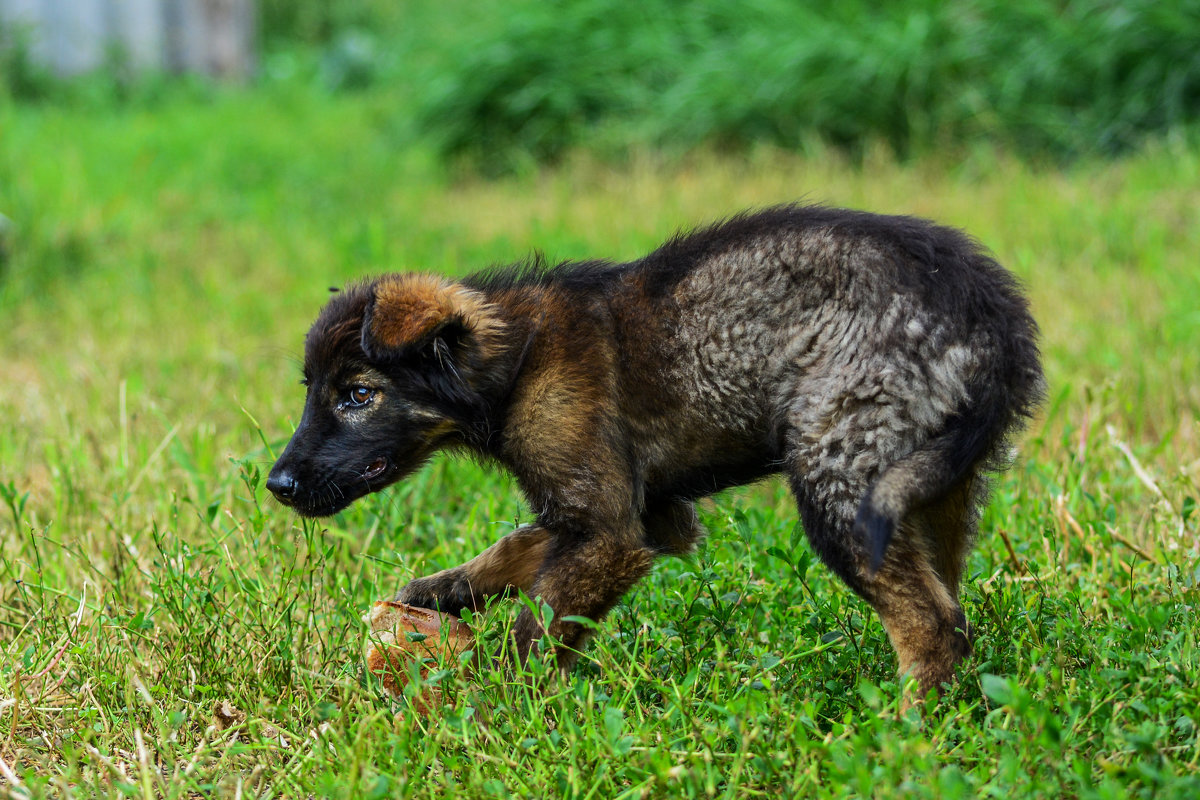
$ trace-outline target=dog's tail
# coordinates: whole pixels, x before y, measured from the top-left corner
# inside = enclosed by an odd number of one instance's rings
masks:
[[[945,494],[969,473],[994,447],[1002,411],[992,404],[982,408],[973,408],[955,415],[945,430],[897,461],[885,468],[860,503],[855,522],[856,532],[866,544],[870,561],[870,572],[873,576],[883,563],[887,548],[898,526],[911,509]]]
[[[867,546],[871,575],[875,574],[883,563],[887,548],[897,528],[910,510],[945,495],[972,472],[1006,467],[1005,448],[1009,433],[1020,417],[1029,416],[1040,401],[1043,386],[1040,372],[1033,361],[1034,369],[1017,376],[1010,374],[998,384],[981,380],[975,403],[967,403],[947,421],[944,430],[884,469],[860,503],[855,522],[855,530]],[[1006,387],[1002,389],[981,389],[988,385]]]

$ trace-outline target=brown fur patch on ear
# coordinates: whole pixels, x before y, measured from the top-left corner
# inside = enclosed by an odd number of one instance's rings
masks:
[[[493,306],[479,293],[461,284],[430,275],[418,274],[395,274],[379,279],[374,288],[374,300],[366,333],[380,348],[397,349],[420,342],[436,330],[449,323],[457,323],[467,331],[475,347],[487,358],[503,331],[504,325]]]

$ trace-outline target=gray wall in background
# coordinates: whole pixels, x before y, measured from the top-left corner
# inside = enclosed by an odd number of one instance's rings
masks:
[[[0,29],[29,37],[31,56],[63,75],[76,75],[115,63],[125,64],[139,71],[187,71],[234,79],[250,76],[254,66],[254,0],[0,0]]]

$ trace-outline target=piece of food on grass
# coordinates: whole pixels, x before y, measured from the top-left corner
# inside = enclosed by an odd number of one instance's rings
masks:
[[[471,628],[455,616],[392,601],[377,601],[367,617],[371,632],[365,656],[367,670],[381,678],[382,685],[395,697],[400,698],[410,675],[409,666],[414,660],[422,662],[421,675],[427,676],[430,663],[457,663],[458,655],[475,647],[475,641]],[[427,687],[421,698],[414,698],[414,706],[422,715],[441,704],[441,691],[435,687]]]

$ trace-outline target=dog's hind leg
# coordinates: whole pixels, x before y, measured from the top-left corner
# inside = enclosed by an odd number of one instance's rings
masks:
[[[892,542],[879,564],[875,542],[867,542],[874,574],[867,575],[868,598],[878,612],[899,657],[899,673],[916,678],[922,695],[953,679],[956,665],[971,654],[969,627],[958,598],[966,556],[974,536],[984,480],[971,471],[939,496],[925,500],[902,515]],[[864,532],[856,525],[856,534]]]
[[[521,526],[463,565],[441,571],[431,576],[416,579],[402,588],[396,598],[400,602],[415,606],[435,609],[457,615],[464,608],[478,609],[484,606],[488,599],[519,591],[531,592],[535,578],[546,554],[549,532],[538,525]]]
[[[919,697],[906,696],[906,704],[919,700],[932,689],[940,689],[942,684],[953,682],[957,665],[971,654],[967,622],[957,598],[939,573],[923,542],[916,541],[918,528],[905,525],[901,527],[879,570],[867,582],[867,598],[879,615],[898,658],[898,674],[917,680]]]
[[[873,571],[868,546],[855,532],[853,504],[850,500],[819,502],[820,489],[795,476],[793,482],[807,536],[820,557],[854,590],[873,606],[880,618],[898,658],[898,674],[917,680],[920,696],[906,696],[905,705],[911,705],[929,691],[954,680],[955,666],[970,654],[966,620],[956,596],[968,534],[963,516],[954,514],[954,508],[967,508],[960,500],[946,500],[903,517],[879,567]]]
[[[985,499],[987,480],[982,476],[972,476],[962,481],[943,497],[911,511],[909,517],[921,533],[937,574],[953,597],[957,597],[967,554],[975,539],[980,507]]]

